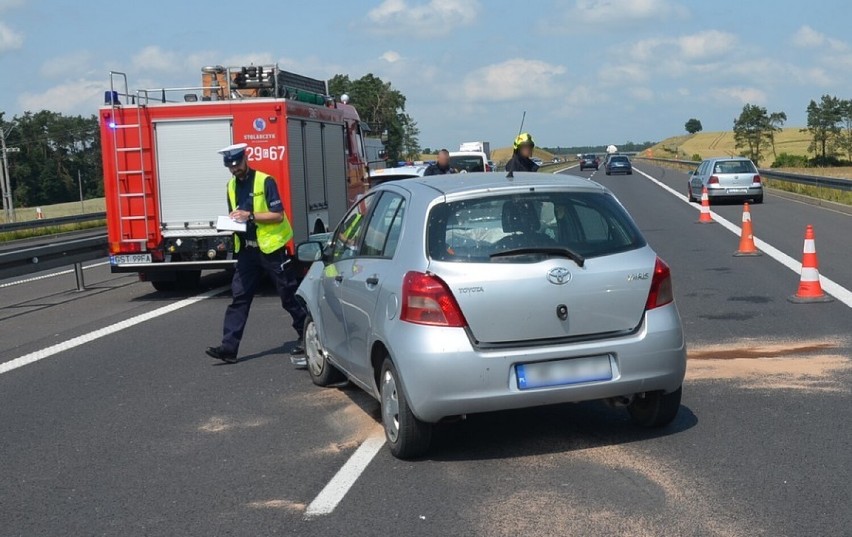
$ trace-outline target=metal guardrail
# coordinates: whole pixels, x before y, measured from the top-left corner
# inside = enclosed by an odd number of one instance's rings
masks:
[[[758,173],[763,177],[770,179],[774,179],[823,188],[828,188],[843,191],[852,191],[852,180],[837,178],[791,173],[778,171],[771,169],[758,169]],[[647,157],[635,157],[638,159],[654,162],[683,165],[686,166],[695,167],[701,162],[684,160]]]
[[[54,269],[74,264],[77,278],[77,287],[79,291],[85,288],[82,275],[82,262],[101,258],[107,256],[107,235],[103,234],[97,236],[58,241],[58,242],[33,246],[24,246],[19,249],[4,252],[0,252],[0,279],[4,279],[31,273],[37,271]]]
[[[98,213],[92,213],[53,218],[0,224],[0,233],[13,231],[33,229],[63,225],[101,220],[106,220],[106,212],[100,212]]]

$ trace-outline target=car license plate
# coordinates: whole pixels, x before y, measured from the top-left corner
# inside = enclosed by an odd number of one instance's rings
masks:
[[[749,190],[745,188],[728,188],[730,189],[726,189],[726,192],[730,194],[746,194]]]
[[[150,253],[143,254],[130,254],[114,255],[109,258],[112,265],[140,264],[152,262],[152,257]]]
[[[607,380],[612,380],[612,369],[609,355],[601,355],[563,360],[525,364],[517,364],[515,368],[519,389],[539,388]]]

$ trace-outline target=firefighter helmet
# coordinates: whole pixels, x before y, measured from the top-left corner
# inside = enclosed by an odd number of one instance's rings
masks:
[[[514,141],[513,147],[516,151],[521,145],[529,145],[533,147],[536,146],[532,136],[530,134],[525,132],[518,135]]]

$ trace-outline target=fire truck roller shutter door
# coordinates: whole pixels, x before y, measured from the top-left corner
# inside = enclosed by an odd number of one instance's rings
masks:
[[[221,159],[211,158],[218,150],[232,143],[231,119],[205,119],[198,120],[163,121],[155,123],[157,174],[159,182],[159,199],[161,211],[161,222],[164,227],[163,235],[168,236],[170,230],[180,230],[185,233],[188,228],[215,234],[210,225],[226,209],[222,193],[222,186],[227,180],[227,171],[222,169]]]
[[[328,222],[328,206],[326,200],[325,162],[324,154],[323,133],[326,125],[318,122],[309,121],[304,124],[304,130],[306,181],[305,187],[307,194],[307,230],[309,234],[315,230],[317,221]]]
[[[306,180],[305,154],[303,128],[303,121],[298,119],[288,119],[288,133],[289,175],[291,202],[292,209],[290,217],[294,232],[294,239],[297,244],[308,239],[307,226],[307,193],[305,188]]]
[[[348,189],[344,148],[346,143],[344,125],[327,124],[323,132],[323,141],[325,160],[325,177],[328,218],[326,222],[328,228],[333,229],[344,215],[348,207],[347,199]]]

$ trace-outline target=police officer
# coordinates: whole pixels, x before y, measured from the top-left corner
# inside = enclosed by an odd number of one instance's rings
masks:
[[[505,169],[509,172],[536,172],[540,167],[531,160],[535,144],[533,138],[530,134],[525,132],[518,135],[514,141],[513,148],[513,155],[506,165]]]
[[[290,351],[293,356],[304,354],[303,333],[306,311],[295,297],[297,281],[293,273],[296,264],[287,252],[286,245],[293,237],[292,227],[284,211],[275,180],[265,173],[251,169],[248,165],[246,154],[247,144],[243,143],[229,146],[219,151],[232,176],[227,186],[227,196],[231,220],[246,224],[245,232],[236,233],[234,252],[238,254],[236,268],[232,281],[232,302],[228,307],[225,314],[222,343],[216,347],[210,347],[205,351],[208,356],[230,363],[236,363],[240,344],[254,294],[264,272],[268,274],[275,285],[283,307],[292,316],[292,324],[298,335],[296,346]]]
[[[428,166],[424,173],[425,176],[439,175],[456,173],[454,169],[450,167],[449,156],[449,151],[446,149],[441,149],[438,153],[437,158],[437,162]]]

